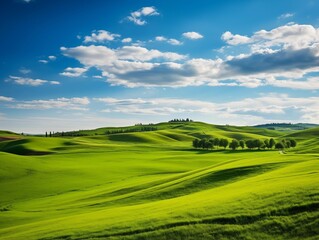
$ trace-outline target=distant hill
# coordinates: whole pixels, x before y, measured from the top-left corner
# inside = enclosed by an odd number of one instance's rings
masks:
[[[298,123],[294,124],[290,123],[272,123],[268,124],[265,124],[253,126],[259,128],[263,128],[271,130],[284,131],[288,131],[303,130],[311,128],[318,127],[319,126],[318,124],[304,123]]]
[[[190,121],[188,122],[165,122],[154,124],[137,125],[133,126],[119,127],[108,127],[89,130],[83,130],[68,132],[58,132],[54,133],[54,136],[87,136],[106,135],[111,137],[111,139],[113,135],[137,135],[148,132],[148,136],[161,134],[166,131],[173,132],[174,134],[178,133],[182,133],[194,137],[202,137],[206,136],[215,137],[221,137],[241,139],[242,138],[253,138],[259,136],[268,136],[277,137],[282,135],[282,132],[274,131],[268,129],[264,129],[252,127],[244,127],[225,125],[216,125],[200,122],[194,122]]]

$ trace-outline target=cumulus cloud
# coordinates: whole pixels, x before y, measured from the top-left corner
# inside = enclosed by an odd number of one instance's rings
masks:
[[[251,37],[243,36],[237,34],[235,35],[230,32],[226,32],[222,35],[222,39],[226,42],[231,45],[237,45],[241,44],[252,43],[253,50],[274,48],[275,47],[280,47],[286,49],[296,49],[294,50],[310,47],[312,46],[317,48],[319,40],[319,30],[315,28],[311,25],[304,25],[294,24],[292,25],[286,25],[275,28],[269,31],[265,30],[261,30],[254,33]]]
[[[132,42],[132,38],[125,38],[123,39],[122,40],[123,43],[128,43]]]
[[[90,46],[80,46],[72,48],[68,48],[62,47],[61,49],[62,53],[66,56],[75,58],[80,61],[83,65],[90,66],[109,67],[114,68],[118,67],[123,64],[141,65],[148,66],[152,63],[147,63],[143,64],[144,62],[156,59],[161,59],[165,60],[174,61],[181,60],[187,57],[173,52],[162,52],[153,49],[149,50],[143,47],[137,46],[124,46],[120,48],[116,49],[112,49],[104,46],[96,46],[92,45]],[[124,61],[126,60],[130,60],[132,62]]]
[[[43,85],[44,84],[58,85],[61,83],[57,81],[51,81],[47,80],[37,79],[22,77],[13,76],[9,76],[9,79],[5,80],[8,82],[13,82],[19,85],[23,85],[34,86],[34,87]]]
[[[77,97],[73,98],[61,98],[45,100],[40,100],[22,101],[16,102],[8,107],[19,109],[35,109],[39,110],[52,109],[76,110],[88,110],[86,106],[89,105],[90,101],[87,97],[78,98],[80,97]]]
[[[14,101],[14,98],[10,97],[0,96],[0,101],[5,102],[10,102]]]
[[[141,26],[146,24],[148,22],[143,18],[150,16],[154,16],[159,15],[159,14],[156,8],[152,6],[150,7],[144,7],[136,11],[130,13],[130,17],[129,15],[126,19],[132,22],[137,25]]]
[[[88,69],[86,68],[74,67],[76,68],[69,67],[65,69],[64,72],[60,73],[60,75],[68,77],[78,77],[84,74]]]
[[[249,37],[236,34],[235,35],[228,31],[224,33],[223,33],[221,37],[221,39],[228,43],[228,44],[233,45],[245,44],[250,42],[252,40]]]
[[[91,35],[89,36],[85,36],[83,42],[86,43],[104,43],[108,41],[112,41],[121,36],[118,34],[114,34],[109,32],[105,30],[99,30],[97,31],[93,31]]]
[[[159,36],[155,37],[155,40],[158,41],[166,42],[172,45],[180,45],[184,44],[182,42],[178,40],[173,38],[167,39],[166,37],[162,36]]]
[[[319,79],[308,77],[312,73],[319,72],[319,40],[318,36],[319,30],[310,25],[298,25],[285,25],[268,31],[264,30],[257,31],[250,37],[235,35],[231,33],[224,33],[222,37],[229,45],[231,50],[241,44],[246,44],[248,51],[232,56],[227,56],[223,59],[208,59],[196,58],[190,59],[186,56],[173,52],[162,52],[158,50],[137,46],[126,46],[114,49],[103,46],[80,46],[72,48],[61,48],[62,53],[66,56],[77,59],[86,68],[95,67],[100,70],[109,83],[113,85],[123,85],[128,87],[147,86],[166,86],[173,87],[206,85],[213,86],[239,86],[252,88],[262,86],[271,86],[302,89],[319,89],[318,84]],[[161,41],[167,41],[167,37],[159,36],[154,40]]]
[[[196,32],[186,32],[182,34],[183,37],[193,40],[195,40],[203,38],[204,37],[200,34]]]

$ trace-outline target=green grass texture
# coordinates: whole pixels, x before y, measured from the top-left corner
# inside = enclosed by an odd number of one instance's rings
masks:
[[[133,132],[104,135],[107,128],[83,131],[88,136],[70,137],[51,137],[23,136],[4,131],[0,131],[0,239],[40,239],[44,240],[55,239],[211,239],[266,239],[319,239],[319,128],[286,132],[250,127],[222,126],[196,122],[185,123],[162,123],[154,125],[158,130],[146,132]],[[286,150],[284,154],[276,150],[240,150],[232,151],[228,149],[198,150],[192,148],[192,139],[206,136],[233,139],[268,139],[272,137],[277,140],[285,138],[295,138],[298,144],[296,148]]]

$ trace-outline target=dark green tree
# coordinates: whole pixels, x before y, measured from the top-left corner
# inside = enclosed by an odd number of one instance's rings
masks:
[[[265,147],[269,149],[270,148],[270,144],[268,139],[264,140],[264,143]]]
[[[199,148],[203,148],[204,150],[205,147],[206,139],[201,139],[199,142]]]
[[[246,140],[246,142],[245,143],[247,148],[250,149],[250,150],[254,148],[254,145],[253,140]]]
[[[297,144],[296,140],[292,139],[290,139],[291,147],[293,147],[293,148],[297,146]]]
[[[212,146],[210,147],[213,148],[214,148],[214,139],[212,138],[211,137],[208,141],[210,142]]]
[[[214,138],[214,146],[217,146],[218,147],[220,142],[221,141],[217,138]]]
[[[193,147],[195,148],[199,148],[199,139],[194,139],[193,142]]]
[[[211,149],[213,148],[213,144],[209,141],[205,141],[205,149],[208,149],[206,150]]]
[[[259,151],[261,147],[263,143],[264,142],[259,139],[255,139],[253,142],[254,148],[258,148]]]
[[[239,146],[239,142],[235,139],[234,139],[230,142],[229,146],[232,150],[236,150]]]
[[[272,137],[269,141],[269,148],[272,149],[275,145],[276,143],[274,139]]]
[[[226,139],[220,139],[219,147],[220,146],[225,148],[223,149],[226,149],[229,143],[230,142]]]
[[[284,144],[281,142],[279,142],[275,144],[275,149],[282,150],[285,148]]]
[[[245,146],[245,144],[244,140],[240,140],[239,143],[240,146],[243,150]]]
[[[286,144],[286,148],[290,148],[291,147],[291,143],[290,140],[286,140],[285,144],[286,142],[285,146]]]

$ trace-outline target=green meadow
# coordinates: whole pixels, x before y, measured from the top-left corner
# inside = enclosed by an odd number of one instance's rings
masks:
[[[155,124],[156,131],[104,134],[108,128],[80,132],[85,136],[44,137],[34,136],[23,136],[8,132],[0,131],[0,239],[183,239],[319,239],[319,127],[302,130],[281,131],[250,127],[221,126],[195,122],[186,123],[165,123]],[[192,148],[192,140],[205,136],[243,140],[255,138],[262,139],[273,139],[294,138],[298,143],[296,148],[291,148],[283,152],[273,149],[269,150],[227,149],[201,150]]]

